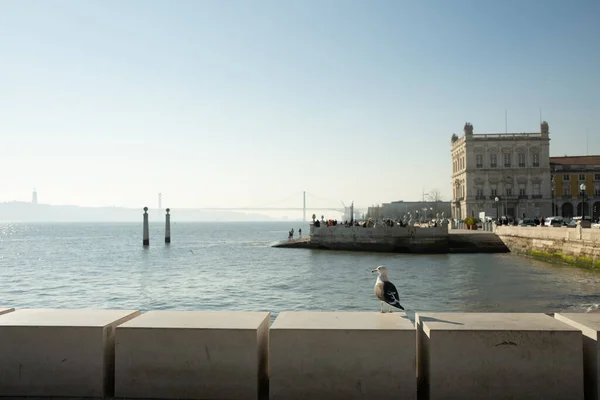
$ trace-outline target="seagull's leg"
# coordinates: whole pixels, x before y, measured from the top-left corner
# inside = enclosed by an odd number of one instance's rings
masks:
[[[380,304],[380,312],[383,313],[384,313],[383,306],[383,301],[381,301]]]
[[[390,305],[388,305],[389,307],[388,313],[392,313],[393,311],[392,310],[392,306]]]

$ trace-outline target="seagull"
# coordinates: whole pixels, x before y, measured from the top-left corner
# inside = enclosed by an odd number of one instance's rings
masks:
[[[393,312],[392,311],[392,306],[396,307],[402,310],[404,310],[403,306],[399,303],[399,295],[397,290],[394,284],[389,281],[387,274],[387,269],[382,266],[378,266],[376,269],[372,270],[372,273],[377,272],[379,274],[376,281],[374,289],[375,296],[381,301],[381,311],[383,314],[383,304],[385,301],[389,306],[389,313]]]

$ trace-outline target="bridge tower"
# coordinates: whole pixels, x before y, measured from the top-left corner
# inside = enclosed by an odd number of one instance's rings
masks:
[[[303,191],[303,223],[307,222],[306,221],[306,191]]]

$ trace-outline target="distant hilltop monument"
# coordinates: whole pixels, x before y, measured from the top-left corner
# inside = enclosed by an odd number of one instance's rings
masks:
[[[36,189],[34,189],[32,195],[32,204],[37,205],[38,203],[38,198]]]

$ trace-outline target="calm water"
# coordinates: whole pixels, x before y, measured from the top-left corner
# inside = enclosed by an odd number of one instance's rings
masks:
[[[369,271],[379,265],[387,266],[392,280],[398,288],[406,311],[497,311],[516,312],[587,311],[599,308],[600,300],[600,273],[564,266],[558,266],[511,255],[402,255],[271,248],[272,243],[286,238],[288,230],[299,224],[279,223],[173,223],[172,228],[172,245],[164,246],[162,223],[151,225],[151,246],[145,250],[141,245],[141,224],[116,223],[72,224],[0,224],[0,306],[75,308],[111,308],[201,310],[266,310],[275,314],[284,310],[379,310],[379,303],[372,294],[375,275]]]

